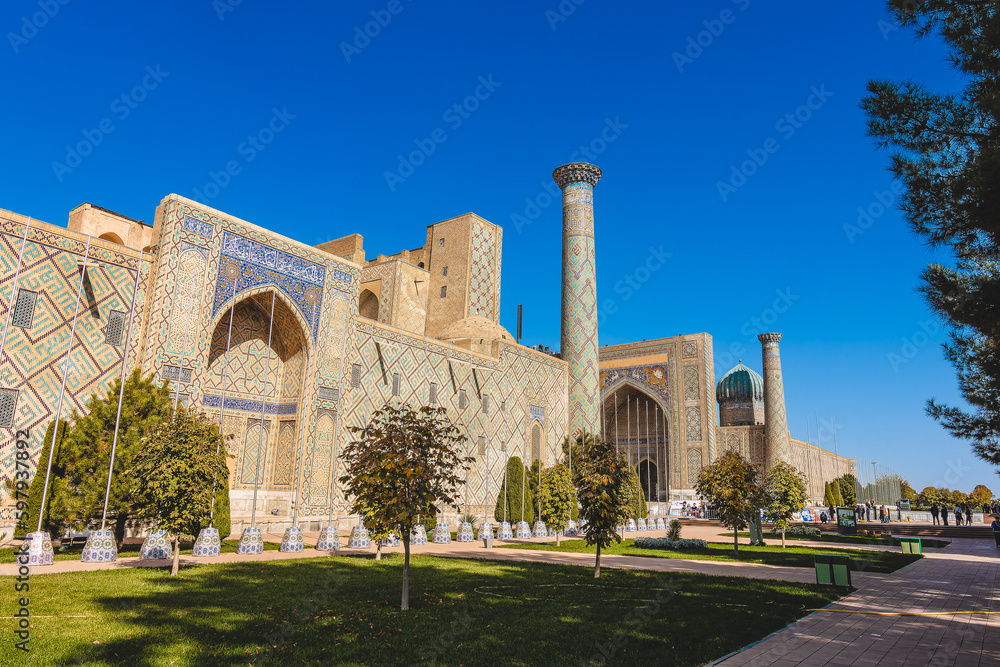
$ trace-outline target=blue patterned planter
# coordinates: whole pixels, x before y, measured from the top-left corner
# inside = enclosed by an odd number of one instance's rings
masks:
[[[335,527],[326,527],[321,530],[316,548],[319,551],[338,551],[340,548],[339,535]]]
[[[638,519],[636,523],[636,527],[637,531],[645,532],[647,529],[646,519]]]
[[[546,527],[544,522],[540,521],[535,521],[534,528],[533,537],[547,537],[547,532]]]
[[[289,527],[285,532],[278,551],[285,553],[298,553],[303,551],[304,545],[302,530],[298,527]]]
[[[218,557],[221,552],[221,543],[218,529],[209,527],[200,530],[193,547],[193,556],[198,557]]]
[[[634,519],[629,519],[625,527],[625,532],[636,532],[636,523]]]
[[[428,541],[425,527],[422,525],[413,526],[411,533],[411,546],[418,545],[426,545]]]
[[[551,527],[549,527],[548,530],[548,536],[551,537],[562,536],[564,533],[564,531],[558,531]]]
[[[348,548],[355,549],[366,549],[371,547],[371,543],[369,533],[365,527],[359,525],[352,528],[349,540]]]
[[[27,543],[28,566],[37,566],[52,565],[54,561],[54,554],[50,535],[46,532],[34,532],[27,535],[25,539]]]
[[[462,522],[459,527],[456,538],[456,542],[472,542],[476,539],[472,524],[468,522]]]
[[[657,518],[655,521],[655,526],[656,530],[666,530],[666,526],[663,518]]]
[[[391,532],[385,539],[380,542],[383,547],[389,546],[394,547],[400,546],[400,540],[398,536],[395,532]]]
[[[261,530],[256,528],[246,528],[241,537],[237,551],[237,554],[246,555],[260,554],[263,553],[263,542]]]
[[[570,520],[567,525],[566,529],[564,531],[564,536],[579,536],[580,532],[576,521]]]
[[[146,537],[140,549],[140,559],[147,560],[170,559],[172,556],[172,546],[165,530],[156,530]]]
[[[436,544],[446,544],[451,543],[450,531],[447,525],[438,523],[435,528],[433,538],[433,542]]]
[[[117,552],[116,543],[113,530],[109,529],[93,531],[88,538],[81,555],[81,563],[100,563],[113,562],[117,560]]]
[[[499,540],[506,540],[513,539],[513,534],[510,522],[500,522],[496,537]]]
[[[518,539],[528,539],[532,537],[531,528],[527,522],[521,521],[516,524],[515,531],[515,537]]]
[[[492,523],[487,521],[480,525],[478,533],[478,539],[480,540],[484,539],[488,535],[494,535]]]

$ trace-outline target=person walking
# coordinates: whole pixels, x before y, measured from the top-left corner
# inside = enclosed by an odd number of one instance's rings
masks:
[[[995,514],[991,526],[993,533],[995,541],[997,547],[1000,548],[1000,518]]]
[[[970,507],[966,506],[965,510],[966,520],[966,525],[971,527],[972,523],[972,511]]]
[[[956,526],[963,526],[962,518],[963,520],[963,514],[960,507],[956,506],[954,510]]]
[[[933,504],[930,508],[930,512],[932,517],[932,525],[939,525],[940,522],[939,519],[940,510],[937,504]]]

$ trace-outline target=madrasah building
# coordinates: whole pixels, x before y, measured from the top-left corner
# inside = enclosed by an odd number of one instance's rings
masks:
[[[550,465],[560,459],[563,438],[586,429],[616,443],[636,470],[651,501],[693,499],[698,471],[726,450],[736,450],[763,467],[785,459],[808,475],[810,498],[822,503],[825,482],[854,469],[855,463],[788,435],[778,333],[761,334],[763,377],[740,363],[715,384],[711,334],[699,333],[598,347],[593,193],[602,172],[592,164],[576,163],[560,167],[552,174],[563,193],[562,322],[560,353],[520,345],[499,323],[503,229],[472,213],[428,225],[423,245],[391,255],[366,256],[362,235],[353,234],[312,247],[174,194],[165,197],[156,209],[153,226],[85,202],[70,212],[66,229],[0,209],[0,312],[5,313],[0,353],[0,475],[15,478],[15,431],[29,431],[30,471],[35,474],[45,429],[55,416],[66,369],[62,418],[84,410],[88,398],[134,367],[171,386],[178,400],[220,421],[228,442],[233,532],[248,524],[256,484],[258,525],[272,533],[289,526],[297,497],[302,528],[315,531],[332,509],[342,517],[348,507],[334,475],[351,427],[365,425],[374,411],[390,401],[442,406],[467,437],[468,454],[475,458],[459,503],[480,516],[491,516],[508,456]],[[7,498],[0,524],[13,525],[14,510]]]

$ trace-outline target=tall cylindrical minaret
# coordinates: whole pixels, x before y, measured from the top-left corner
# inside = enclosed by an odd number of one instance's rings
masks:
[[[598,331],[593,204],[593,189],[601,177],[601,169],[589,163],[570,163],[557,168],[553,173],[554,179],[563,192],[563,247],[561,321],[561,358],[569,363],[568,397],[569,401],[569,433],[574,435],[584,430],[594,433],[600,433],[598,353]]]
[[[765,413],[765,464],[768,469],[779,461],[791,462],[791,454],[787,423],[779,347],[782,334],[773,332],[757,335],[762,345],[762,358],[764,385]]]

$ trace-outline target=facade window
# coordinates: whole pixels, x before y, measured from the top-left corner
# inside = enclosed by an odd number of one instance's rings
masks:
[[[440,292],[440,296],[441,298],[445,298],[447,293],[447,286],[442,286]]]
[[[356,388],[360,387],[361,381],[361,364],[356,363],[352,365],[351,384],[352,388]]]
[[[429,388],[429,403],[435,406],[438,402],[438,388],[437,383],[431,382]]]
[[[448,273],[448,268],[446,265],[444,268],[443,266],[442,275],[443,277],[447,277]]]
[[[444,247],[445,243],[445,238],[443,237],[439,239],[439,247]]]
[[[31,327],[36,303],[38,295],[38,292],[23,289],[19,289],[17,294],[12,321],[13,326],[27,329]]]
[[[392,384],[392,396],[399,396],[400,392],[400,377],[398,372],[393,373]]]
[[[111,310],[108,319],[108,323],[105,329],[106,342],[108,345],[117,346],[121,344],[123,337],[125,325],[125,311]]]
[[[13,428],[15,411],[18,394],[18,389],[0,389],[0,427],[5,428]]]
[[[190,383],[192,378],[192,368],[183,368],[173,365],[164,365],[161,372],[161,379],[168,380],[175,382],[186,383]]]
[[[478,441],[478,456],[485,456],[486,452],[486,440],[485,436],[479,436]]]
[[[489,414],[489,395],[483,392],[482,397],[482,414]]]
[[[463,389],[459,391],[459,409],[466,409],[468,402],[467,391]]]

